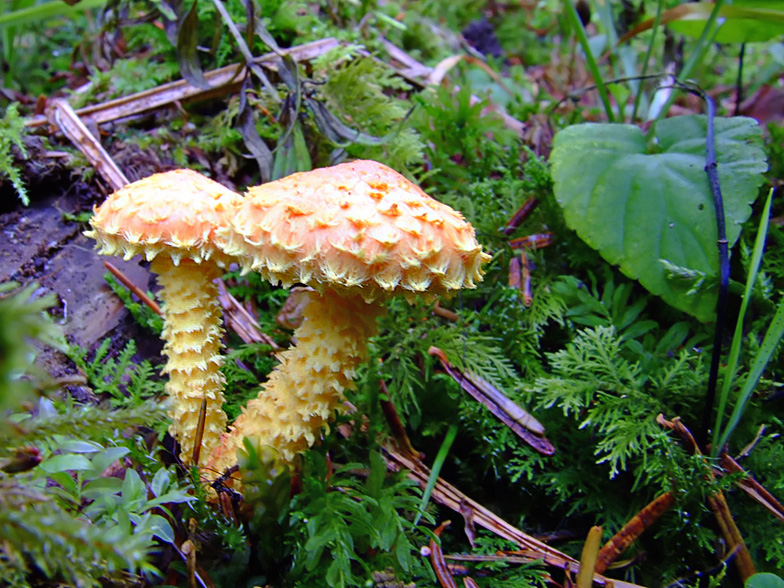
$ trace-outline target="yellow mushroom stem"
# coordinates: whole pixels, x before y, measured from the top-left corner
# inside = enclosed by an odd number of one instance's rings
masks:
[[[309,301],[304,311],[302,324],[294,333],[298,344],[281,354],[281,362],[273,371],[257,397],[248,403],[207,463],[207,467],[218,475],[237,463],[237,450],[241,448],[244,438],[249,438],[257,450],[266,446],[274,448],[283,462],[291,463],[296,455],[312,445],[343,399],[343,391],[352,386],[356,370],[367,357],[367,339],[377,332],[376,319],[386,311],[381,303],[368,303],[358,296],[343,296],[331,291],[321,293],[309,291]]]
[[[219,444],[221,434],[226,430],[227,418],[222,409],[224,378],[220,370],[222,359],[220,352],[222,331],[221,324],[222,319],[217,286],[214,282],[223,273],[211,260],[199,263],[187,258],[182,259],[177,266],[168,255],[158,255],[151,264],[152,271],[158,275],[158,283],[163,287],[160,295],[163,302],[164,327],[162,336],[165,341],[163,353],[169,358],[163,372],[169,375],[166,392],[170,400],[169,415],[172,421],[169,431],[180,443],[182,463],[191,464],[198,433],[198,424],[201,407],[205,403],[205,420],[199,461],[203,463],[211,451]]]

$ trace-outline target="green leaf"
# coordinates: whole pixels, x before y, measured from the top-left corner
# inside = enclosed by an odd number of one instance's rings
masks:
[[[638,127],[630,125],[582,124],[566,128],[556,135],[551,158],[556,199],[563,208],[566,222],[588,244],[599,251],[608,262],[619,265],[624,274],[639,281],[651,292],[662,297],[669,304],[706,322],[714,318],[717,293],[712,288],[692,289],[690,283],[669,278],[662,260],[706,275],[709,280],[718,274],[717,233],[713,199],[705,171],[706,117],[694,115],[667,119],[657,124],[655,136],[646,137]],[[760,145],[760,129],[753,119],[737,117],[715,119],[715,147],[725,211],[727,238],[731,247],[739,236],[742,224],[749,216],[766,168],[764,153]]]
[[[99,476],[114,462],[126,456],[131,451],[125,447],[111,447],[96,455],[92,459],[92,463],[93,475]]]
[[[203,73],[198,57],[198,28],[199,22],[197,8],[197,2],[194,1],[181,20],[177,34],[177,55],[182,77],[191,85],[205,90],[210,89],[210,85]]]
[[[719,8],[718,18],[719,26],[713,41],[719,43],[736,43],[763,42],[784,36],[784,0],[736,0],[732,4],[725,3]],[[669,28],[675,32],[697,38],[701,35],[710,15],[714,8],[714,2],[699,2],[681,5],[664,13],[663,18]]]
[[[747,579],[743,588],[784,588],[784,579],[772,573],[756,573]]]
[[[381,145],[386,143],[394,137],[396,130],[382,137],[376,137],[360,131],[353,129],[338,119],[323,103],[316,99],[305,96],[306,103],[307,103],[313,116],[313,119],[319,129],[329,140],[338,145],[343,146],[353,143],[370,146],[373,145]]]
[[[123,503],[127,505],[132,502],[138,500],[144,500],[146,497],[146,488],[139,475],[134,469],[126,469],[125,476],[122,486],[122,493]]]
[[[728,442],[729,438],[743,415],[746,406],[754,390],[784,335],[784,298],[778,302],[776,313],[772,319],[764,338],[752,361],[750,369],[736,402],[732,413],[726,427],[721,436],[718,447],[722,447]]]
[[[62,442],[59,446],[61,450],[73,453],[94,453],[102,450],[104,448],[99,444],[94,442],[75,439],[70,439]]]
[[[163,516],[152,514],[148,522],[148,530],[155,536],[163,541],[173,545],[175,542],[175,536],[171,525]]]
[[[104,496],[117,494],[121,491],[123,483],[121,479],[114,477],[103,477],[90,481],[84,488],[81,494],[83,498],[94,500],[104,497]]]
[[[9,26],[18,26],[33,22],[38,23],[45,22],[50,19],[61,17],[67,17],[71,18],[80,12],[91,9],[100,7],[105,4],[105,0],[81,0],[80,2],[70,5],[60,0],[53,0],[53,1],[26,7],[18,10],[14,10],[6,12],[0,16],[0,29]]]
[[[52,457],[41,463],[39,467],[48,474],[67,471],[83,471],[92,469],[92,465],[90,461],[82,455],[76,454],[60,454]]]
[[[271,151],[261,137],[257,128],[253,110],[248,103],[246,93],[246,87],[249,81],[246,76],[240,97],[239,113],[237,120],[237,127],[241,134],[246,147],[248,148],[252,156],[256,161],[260,171],[262,183],[269,181],[271,179],[273,164],[273,156]]]
[[[171,480],[170,472],[163,467],[156,472],[150,485],[153,495],[157,497],[161,496],[169,485]]]
[[[166,504],[190,502],[196,500],[196,498],[192,496],[188,496],[183,490],[173,490],[163,494],[160,496],[147,502],[147,507],[151,508]]]

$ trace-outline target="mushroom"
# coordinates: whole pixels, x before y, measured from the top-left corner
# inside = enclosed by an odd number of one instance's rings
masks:
[[[98,241],[99,254],[120,255],[128,259],[139,253],[149,262],[162,288],[164,327],[162,336],[165,341],[163,353],[169,358],[163,372],[169,374],[166,391],[170,399],[171,434],[180,442],[182,463],[192,463],[200,413],[205,405],[202,445],[196,449],[196,462],[202,447],[205,455],[215,447],[226,428],[227,418],[222,409],[224,378],[221,373],[221,312],[215,280],[223,274],[220,268],[227,260],[213,242],[215,229],[227,225],[229,217],[242,201],[241,196],[196,172],[183,169],[153,175],[128,185],[110,196],[96,211],[90,222],[92,229],[84,234]]]
[[[288,287],[298,282],[312,287],[302,324],[294,333],[298,345],[286,350],[256,399],[250,401],[208,461],[208,467],[220,472],[237,463],[237,451],[247,437],[257,449],[271,445],[283,462],[292,462],[297,454],[311,445],[343,399],[343,391],[351,386],[356,369],[366,358],[368,338],[377,332],[376,319],[385,312],[384,301],[400,293],[406,297],[448,295],[462,288],[473,288],[482,275],[481,265],[489,259],[476,240],[473,228],[458,212],[426,195],[420,188],[392,169],[373,161],[357,161],[294,175],[250,189],[227,230],[219,233],[226,238],[224,252],[240,260],[244,271],[257,271],[269,281]]]

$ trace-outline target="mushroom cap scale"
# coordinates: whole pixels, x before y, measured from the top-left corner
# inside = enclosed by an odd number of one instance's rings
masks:
[[[432,198],[402,175],[380,163],[361,160],[292,175],[251,189],[231,221],[231,229],[218,231],[225,253],[242,259],[245,271],[257,271],[272,282],[288,286],[302,282],[317,289],[329,288],[357,293],[369,301],[401,293],[411,298],[417,294],[442,295],[464,288],[473,288],[482,278],[481,265],[489,259],[476,240],[473,228],[460,213]]]
[[[197,262],[214,257],[220,262],[225,261],[220,251],[213,243],[216,227],[226,225],[233,211],[243,200],[240,195],[192,170],[181,169],[156,174],[130,184],[112,194],[95,212],[90,222],[92,229],[84,234],[97,240],[102,254],[123,256],[126,260],[140,253],[149,261],[165,251],[177,265],[182,258],[190,258]]]

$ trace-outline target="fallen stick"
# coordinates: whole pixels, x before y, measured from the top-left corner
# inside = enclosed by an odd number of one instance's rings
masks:
[[[715,517],[720,530],[729,550],[736,552],[735,563],[741,578],[744,583],[756,570],[751,556],[739,530],[733,519],[724,495],[721,491],[717,491],[707,497],[708,504]],[[699,456],[703,455],[696,441],[690,432],[678,417],[668,422],[660,413],[656,420],[665,429],[672,430],[679,435],[689,451]],[[711,480],[715,477],[711,469],[707,475]]]
[[[218,280],[219,300],[224,311],[226,324],[246,343],[262,343],[271,347],[274,353],[281,350],[280,346],[268,335],[263,332],[258,326],[255,318],[239,303],[227,289],[222,280]]]
[[[438,478],[431,495],[435,501],[459,513],[471,512],[474,522],[495,534],[520,546],[524,551],[514,553],[526,556],[527,561],[542,559],[549,565],[565,569],[575,574],[579,572],[580,565],[578,561],[516,528],[461,492],[441,478]],[[383,450],[389,468],[398,471],[402,469],[408,470],[408,476],[424,489],[427,484],[431,471],[422,463],[407,456],[388,446],[383,446]],[[593,579],[596,584],[608,588],[641,588],[637,585],[595,574]]]
[[[766,489],[737,463],[738,462],[725,452],[720,455],[720,465],[726,473],[740,473],[745,476],[734,483],[743,490],[756,501],[782,522],[784,522],[784,506]]]
[[[139,298],[141,302],[145,304],[154,312],[159,316],[162,316],[162,311],[158,303],[153,300],[143,291],[130,280],[124,273],[109,262],[104,262],[104,265],[115,277],[119,281],[128,289]]]
[[[178,101],[201,100],[216,96],[223,95],[240,88],[244,75],[245,65],[237,63],[204,73],[211,88],[207,90],[192,86],[185,79],[161,85],[155,88],[77,110],[76,114],[81,117],[88,117],[97,124],[104,123],[154,110]],[[305,61],[321,55],[341,44],[335,38],[327,38],[280,51],[298,61]],[[280,57],[274,53],[268,53],[255,59],[253,63],[262,64],[271,69],[275,68],[280,61]],[[34,128],[47,124],[47,118],[39,115],[29,120],[26,126]]]
[[[57,128],[80,150],[109,185],[115,190],[120,190],[130,182],[111,157],[103,148],[98,140],[91,132],[66,100],[59,98],[51,100],[47,106],[47,114],[46,118],[53,126]]]

